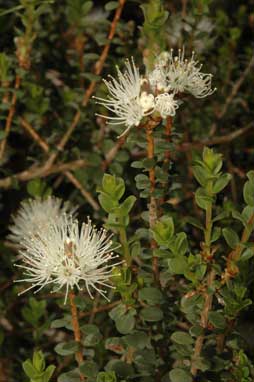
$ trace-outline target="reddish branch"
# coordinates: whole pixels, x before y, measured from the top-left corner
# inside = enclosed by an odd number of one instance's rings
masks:
[[[39,166],[33,166],[28,169],[21,172],[5,178],[0,180],[0,188],[8,189],[17,181],[28,181],[35,178],[42,178],[51,175],[64,172],[70,170],[74,170],[86,167],[90,164],[85,160],[81,159],[65,163],[60,163],[53,165],[49,168],[45,168],[45,165]]]
[[[149,224],[152,229],[158,218],[157,201],[154,195],[156,179],[155,178],[155,167],[153,166],[149,168],[150,191],[149,214]],[[160,123],[161,119],[154,119],[150,118],[145,126],[146,133],[147,147],[147,158],[153,160],[154,160],[154,140],[153,131],[156,126]],[[155,281],[159,284],[159,279],[158,258],[153,255],[152,266]],[[151,241],[151,249],[153,250],[157,247],[156,243],[153,238]]]
[[[205,299],[203,308],[201,313],[200,324],[204,331],[207,329],[208,325],[208,319],[209,311],[211,310],[213,298],[213,294],[209,293],[209,289],[211,286],[215,278],[216,274],[214,270],[215,269],[211,269],[207,276],[207,282],[206,291],[204,297]],[[205,337],[205,336],[204,332],[202,335],[198,336],[195,343],[193,359],[194,363],[191,368],[191,372],[194,377],[197,373],[197,369],[195,365],[195,361],[198,359],[201,354]]]
[[[72,320],[72,324],[74,332],[74,337],[76,342],[78,343],[79,347],[81,347],[81,335],[78,317],[78,313],[76,304],[75,303],[75,295],[72,291],[71,293],[70,291],[69,296],[71,310]],[[83,358],[83,354],[82,350],[79,349],[76,353],[76,360],[79,366],[83,363],[84,359]],[[80,375],[80,380],[83,381],[85,380],[84,376]]]
[[[100,75],[107,57],[109,50],[111,42],[115,34],[117,24],[120,18],[125,2],[125,0],[119,0],[119,5],[116,10],[114,18],[111,25],[108,37],[108,42],[105,46],[98,60],[95,65],[95,74]],[[57,146],[58,150],[50,155],[48,160],[45,165],[48,168],[53,164],[57,157],[59,151],[62,151],[79,122],[80,121],[81,113],[79,109],[75,115],[71,124]],[[96,81],[92,81],[85,93],[82,102],[82,106],[86,106],[91,97],[96,85]]]
[[[10,107],[6,121],[5,128],[5,136],[1,143],[0,148],[0,161],[3,157],[7,141],[8,136],[10,132],[12,122],[15,112],[16,105],[17,99],[17,90],[19,89],[21,81],[20,77],[17,75],[15,79],[15,84],[14,88],[15,90],[13,93],[10,105]]]

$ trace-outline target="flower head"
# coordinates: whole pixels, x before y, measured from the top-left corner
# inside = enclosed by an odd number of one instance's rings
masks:
[[[48,230],[38,232],[36,236],[32,238],[26,237],[22,244],[25,249],[20,251],[22,258],[23,264],[17,266],[24,269],[25,277],[18,282],[28,282],[33,284],[22,293],[34,288],[38,291],[48,284],[53,285],[53,293],[65,287],[65,303],[67,299],[69,290],[76,286],[80,291],[85,286],[92,299],[91,288],[93,288],[105,297],[106,290],[102,289],[106,286],[111,287],[108,283],[110,278],[113,265],[109,264],[109,261],[117,256],[112,253],[112,242],[105,229],[97,230],[88,218],[87,223],[83,223],[81,229],[79,229],[78,221],[69,216],[65,215],[60,222],[51,224]]]
[[[104,82],[107,87],[109,92],[109,96],[107,99],[96,97],[97,103],[102,105],[115,114],[116,116],[114,117],[97,114],[107,119],[112,124],[124,124],[127,128],[127,130],[134,126],[138,126],[142,118],[152,113],[153,111],[153,95],[142,91],[142,79],[137,68],[134,63],[127,60],[126,63],[126,71],[122,73],[117,66],[117,70],[118,80],[110,76],[110,81],[104,80]]]
[[[155,110],[159,112],[162,118],[166,118],[169,116],[175,116],[176,112],[176,110],[179,106],[179,101],[176,101],[174,98],[174,94],[162,93],[163,94],[159,94],[155,99]]]
[[[156,66],[154,70],[150,75],[152,81],[155,75],[153,72],[160,73],[160,77],[158,77],[156,84],[164,83],[167,90],[177,93],[190,93],[197,98],[203,98],[212,94],[217,89],[212,89],[211,86],[212,74],[201,73],[202,64],[194,60],[195,53],[193,52],[190,60],[186,59],[185,56],[184,50],[179,49],[177,56],[174,56],[172,48],[170,53],[163,52],[157,60]]]
[[[21,243],[23,239],[27,237],[30,238],[35,236],[39,232],[46,229],[49,225],[51,221],[57,223],[63,218],[63,214],[66,213],[72,214],[75,212],[76,208],[71,207],[67,201],[63,204],[62,200],[53,196],[50,196],[44,199],[39,198],[35,199],[30,199],[25,201],[21,203],[21,206],[16,216],[13,216],[12,219],[14,224],[9,227],[11,233],[9,236],[10,240],[16,243]]]

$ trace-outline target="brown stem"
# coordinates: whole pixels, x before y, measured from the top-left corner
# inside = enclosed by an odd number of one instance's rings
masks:
[[[208,315],[210,310],[211,310],[213,298],[213,294],[208,292],[209,287],[211,286],[215,278],[216,273],[215,273],[214,269],[211,269],[207,276],[207,289],[205,295],[205,299],[203,309],[201,313],[200,324],[204,331],[207,328],[208,324]],[[200,356],[202,349],[204,341],[205,336],[203,333],[202,335],[198,336],[195,343],[194,352],[194,361]],[[191,370],[192,376],[196,376],[197,372],[197,368],[193,365],[192,364]]]
[[[15,82],[15,87],[14,85],[15,90],[13,93],[11,101],[11,104],[6,121],[5,128],[5,136],[1,143],[0,148],[0,161],[3,157],[7,141],[8,136],[10,132],[12,122],[15,112],[17,97],[17,92],[16,92],[19,88],[20,87],[21,79],[18,75],[16,75]]]
[[[152,229],[157,220],[158,216],[157,205],[157,201],[153,194],[155,190],[155,166],[149,168],[150,191],[149,214],[149,225]],[[147,149],[147,159],[154,159],[154,140],[153,131],[156,126],[160,123],[160,119],[153,119],[151,117],[145,127],[146,131]],[[158,258],[155,256],[153,256],[152,264],[152,268],[155,282],[159,284],[159,279]],[[152,251],[158,246],[153,238],[150,244]]]
[[[125,0],[119,0],[119,5],[116,10],[115,15],[112,21],[110,29],[108,36],[108,43],[104,47],[98,60],[95,65],[95,74],[99,76],[102,71],[103,67],[109,52],[111,42],[115,34],[117,24],[120,18],[125,2]],[[82,113],[78,110],[75,115],[71,124],[57,146],[59,151],[63,150],[70,137],[78,124]],[[86,106],[92,95],[96,85],[96,81],[92,81],[85,93],[83,97],[82,104],[83,107]],[[50,167],[54,162],[58,156],[58,152],[53,152],[46,163],[46,167]]]
[[[49,168],[45,168],[45,165],[39,166],[32,166],[28,169],[16,174],[7,177],[0,180],[0,188],[6,189],[10,188],[15,180],[20,181],[27,181],[38,177],[41,178],[58,173],[61,173],[69,170],[73,170],[86,167],[89,165],[86,160],[81,159],[65,163],[60,163],[53,165]]]
[[[42,149],[45,153],[48,153],[49,151],[49,147],[47,143],[34,129],[31,125],[31,124],[26,121],[24,117],[23,119],[21,116],[20,121],[21,125],[24,129],[24,130],[28,132],[29,134],[33,139]]]
[[[241,240],[234,250],[230,252],[227,258],[227,263],[225,272],[222,278],[224,283],[224,281],[226,281],[231,278],[235,277],[238,273],[238,268],[236,264],[236,263],[240,258],[241,255],[244,248],[243,244],[247,242],[250,236],[253,229],[254,219],[254,212],[250,217],[245,228],[244,229],[242,233]]]
[[[78,312],[77,307],[75,303],[75,295],[73,291],[69,292],[69,297],[71,310],[72,320],[72,324],[74,332],[74,338],[77,343],[78,343],[79,347],[81,347],[81,335],[78,317]],[[84,361],[82,350],[78,350],[75,355],[77,363],[78,363],[79,367]],[[83,381],[85,380],[84,376],[80,375],[80,380]]]
[[[81,312],[79,316],[80,317],[85,317],[93,315],[97,313],[109,310],[123,302],[121,301],[123,300],[119,300],[114,302],[113,302],[109,304],[101,305],[103,306],[94,307],[91,311],[87,312]]]

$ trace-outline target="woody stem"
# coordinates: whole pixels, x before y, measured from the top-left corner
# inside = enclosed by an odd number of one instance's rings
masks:
[[[154,195],[156,179],[155,178],[155,165],[149,168],[150,191],[149,212],[149,225],[152,229],[157,220],[158,216],[157,205],[157,201]],[[150,119],[147,124],[145,128],[146,128],[147,152],[147,158],[154,160],[154,142],[153,129],[159,124],[160,120]],[[152,266],[154,277],[155,282],[159,284],[159,279],[158,258],[154,255],[152,261]],[[155,240],[152,239],[150,245],[153,251],[157,246]]]
[[[74,332],[74,338],[77,343],[78,343],[79,347],[81,347],[81,335],[78,317],[78,310],[75,301],[75,295],[73,291],[69,292],[69,297],[71,310],[72,320],[72,324]],[[75,355],[76,360],[79,366],[84,362],[82,350],[78,350]],[[85,380],[84,376],[80,375],[80,380],[83,381]]]

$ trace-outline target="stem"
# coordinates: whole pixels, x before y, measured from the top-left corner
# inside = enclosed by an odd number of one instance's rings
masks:
[[[130,252],[127,238],[126,229],[123,223],[122,218],[119,218],[121,227],[119,228],[119,232],[120,242],[122,246],[124,256],[127,266],[130,267],[132,260]]]
[[[193,355],[194,360],[198,358],[201,354],[204,342],[205,337],[204,332],[208,325],[208,318],[209,312],[212,306],[213,299],[213,295],[209,290],[215,278],[216,274],[215,270],[212,267],[207,274],[206,283],[206,288],[204,305],[201,314],[200,321],[200,325],[203,329],[203,333],[197,337],[194,348],[194,357]],[[205,240],[205,258],[210,261],[211,257],[211,243],[212,221],[212,203],[209,204],[206,210],[206,217]],[[191,370],[192,375],[196,377],[197,371],[196,366],[192,365]],[[210,185],[208,185],[208,190],[210,189]]]
[[[149,214],[149,222],[150,228],[154,228],[153,227],[157,220],[158,215],[157,206],[157,201],[153,194],[155,190],[155,168],[154,166],[149,169],[150,191]],[[154,119],[150,118],[150,119],[145,127],[146,128],[147,150],[147,159],[154,159],[154,144],[153,129],[160,123],[160,119]],[[158,258],[155,256],[153,256],[152,263],[152,268],[155,282],[159,284]],[[156,249],[157,245],[154,239],[152,239],[150,244],[151,250]]]
[[[245,228],[244,229],[242,234],[240,243],[238,244],[234,250],[230,252],[227,258],[227,264],[225,272],[223,279],[226,280],[235,276],[238,272],[238,268],[235,263],[239,260],[243,250],[244,249],[243,244],[244,244],[248,241],[250,236],[253,229],[254,219],[254,212],[250,217]]]
[[[15,83],[14,88],[15,90],[12,97],[11,102],[10,108],[8,114],[6,121],[5,128],[5,136],[1,143],[0,148],[0,160],[3,158],[6,146],[8,136],[10,132],[13,118],[15,113],[17,98],[17,92],[16,92],[20,87],[21,82],[21,78],[17,75],[15,79]]]
[[[72,319],[72,324],[74,332],[74,338],[80,347],[81,345],[81,335],[78,317],[78,312],[77,307],[74,300],[75,299],[75,295],[74,292],[70,291],[69,294],[70,303]],[[82,350],[78,350],[75,355],[76,360],[79,366],[84,362]],[[81,375],[80,376],[80,380],[83,381],[85,380],[85,377]]]
[[[223,284],[227,279],[232,278],[238,273],[238,268],[235,264],[240,258],[241,254],[243,250],[243,244],[247,242],[248,241],[252,231],[252,227],[254,223],[254,212],[250,217],[249,222],[248,220],[247,225],[244,229],[242,234],[240,243],[236,246],[235,250],[231,251],[227,258],[227,264],[225,272],[222,278]],[[235,318],[234,320],[230,320],[229,323],[228,327],[225,332],[217,336],[217,349],[220,354],[223,351],[225,343],[226,337],[229,335],[233,328],[235,323]]]

